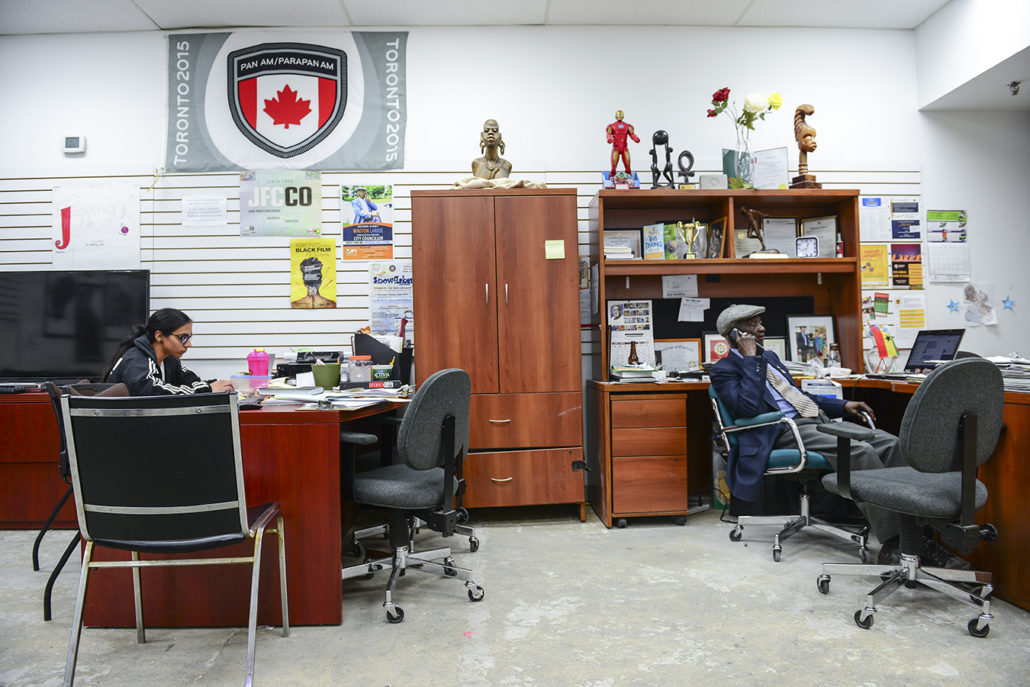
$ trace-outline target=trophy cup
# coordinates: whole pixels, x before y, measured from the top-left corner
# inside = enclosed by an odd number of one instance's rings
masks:
[[[697,235],[698,227],[696,222],[683,223],[678,221],[677,226],[678,234],[683,237],[686,248],[684,259],[696,259],[697,255],[694,252],[694,242]]]

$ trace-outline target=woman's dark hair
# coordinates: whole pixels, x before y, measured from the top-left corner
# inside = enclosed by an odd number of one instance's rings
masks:
[[[134,326],[130,334],[120,342],[118,348],[104,372],[102,380],[106,381],[114,367],[127,350],[131,348],[135,339],[145,333],[152,345],[156,339],[156,333],[159,331],[168,336],[178,328],[192,321],[184,312],[173,308],[163,308],[153,313],[148,319],[146,325],[138,324]]]

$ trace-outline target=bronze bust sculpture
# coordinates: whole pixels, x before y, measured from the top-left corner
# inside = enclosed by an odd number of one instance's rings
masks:
[[[486,179],[507,178],[510,174],[512,167],[510,162],[499,156],[504,153],[505,145],[496,120],[488,119],[484,124],[480,139],[480,148],[484,155],[472,161],[472,172],[475,177]]]
[[[807,154],[816,150],[817,144],[815,140],[816,130],[806,122],[806,116],[812,115],[815,111],[813,106],[809,104],[802,104],[796,108],[794,120],[795,136],[799,150],[799,174],[792,179],[791,188],[821,188],[821,184],[816,182],[816,176],[809,173]]]

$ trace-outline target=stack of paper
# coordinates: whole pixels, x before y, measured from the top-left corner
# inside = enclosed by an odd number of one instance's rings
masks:
[[[634,257],[631,246],[621,245],[605,245],[604,251],[605,255],[605,259],[631,259]]]

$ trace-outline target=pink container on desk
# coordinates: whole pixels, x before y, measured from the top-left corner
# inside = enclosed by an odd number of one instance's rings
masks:
[[[271,359],[271,355],[262,349],[255,349],[246,356],[250,375],[255,376],[263,376],[268,377]]]

